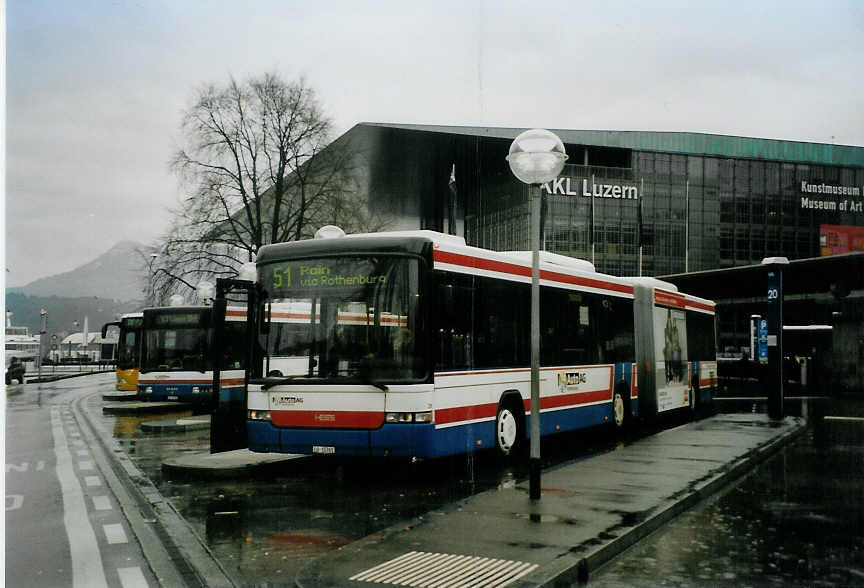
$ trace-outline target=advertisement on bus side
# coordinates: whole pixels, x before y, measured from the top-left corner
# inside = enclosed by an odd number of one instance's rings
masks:
[[[654,331],[655,339],[656,383],[658,411],[661,412],[689,405],[689,365],[687,360],[686,315],[684,311],[666,307],[654,306]]]

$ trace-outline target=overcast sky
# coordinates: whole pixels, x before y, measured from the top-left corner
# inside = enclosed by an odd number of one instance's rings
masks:
[[[82,265],[125,238],[151,244],[160,236],[169,220],[168,210],[182,194],[166,163],[177,148],[180,116],[199,85],[274,71],[289,79],[306,76],[340,134],[362,121],[580,129],[686,131],[864,146],[864,1],[629,2],[525,1],[336,2],[314,1],[66,1],[6,0],[6,284],[13,287]]]

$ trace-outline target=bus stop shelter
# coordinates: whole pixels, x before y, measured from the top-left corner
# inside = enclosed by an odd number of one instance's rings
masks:
[[[799,327],[819,325],[830,326],[830,338],[824,336],[825,330],[813,330],[814,336],[808,341],[798,336],[795,347],[789,346],[784,352],[805,353],[813,367],[812,387],[825,394],[864,394],[864,273],[864,251],[846,254],[790,261],[783,271],[783,301],[784,325]],[[740,357],[749,347],[751,315],[765,315],[767,279],[766,267],[761,264],[663,276],[659,277],[676,285],[681,290],[717,302],[719,349],[721,357]],[[830,349],[825,348],[830,339]]]

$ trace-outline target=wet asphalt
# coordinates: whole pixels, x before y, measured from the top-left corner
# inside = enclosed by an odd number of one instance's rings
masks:
[[[752,473],[729,488],[683,514],[611,562],[592,579],[591,584],[610,587],[649,586],[747,586],[842,587],[864,585],[864,418],[864,402],[857,400],[831,399],[815,410],[826,414],[825,420],[811,419],[807,433],[755,468]]]
[[[203,539],[238,585],[285,585],[309,562],[353,541],[477,493],[511,485],[528,476],[524,461],[505,462],[488,453],[423,463],[308,458],[252,478],[229,480],[192,480],[168,477],[161,469],[162,460],[185,453],[208,450],[209,432],[141,433],[141,421],[192,414],[189,410],[168,415],[116,416],[101,414],[102,397],[95,395],[87,401],[87,411],[118,439],[123,449]],[[591,576],[590,584],[604,586],[782,585],[809,586],[864,585],[861,530],[864,507],[864,422],[828,419],[819,424],[814,419],[806,435],[761,465],[752,474],[672,521]],[[558,436],[544,445],[544,468],[555,467],[610,451],[655,431],[637,431],[622,439],[605,429]],[[864,402],[829,400],[820,410],[830,417],[864,415]],[[664,427],[679,424],[674,419]]]

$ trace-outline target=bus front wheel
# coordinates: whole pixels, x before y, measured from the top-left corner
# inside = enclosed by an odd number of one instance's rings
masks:
[[[498,410],[495,423],[495,428],[496,446],[500,454],[505,456],[509,455],[519,448],[524,440],[524,435],[522,431],[524,427],[524,419],[509,405],[501,405]]]

